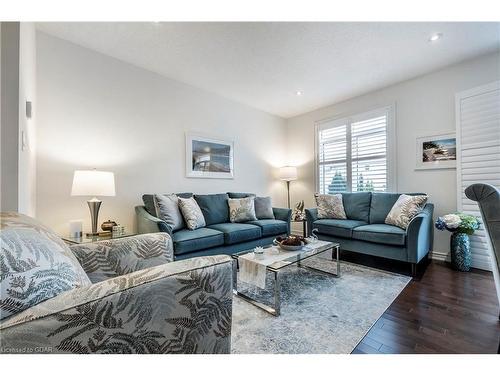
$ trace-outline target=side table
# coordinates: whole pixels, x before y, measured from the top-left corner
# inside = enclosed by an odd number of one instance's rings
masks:
[[[137,235],[137,233],[130,232],[126,232],[123,234],[114,234],[110,232],[109,234],[104,234],[93,236],[88,236],[84,235],[81,237],[76,238],[74,237],[61,237],[63,241],[64,241],[70,245],[79,244],[90,243],[109,240],[114,239],[129,237]]]
[[[302,222],[302,224],[303,230],[302,228],[303,233],[303,237],[306,237],[307,235],[307,222],[304,218],[303,220],[291,220],[291,222],[295,222],[299,223]]]

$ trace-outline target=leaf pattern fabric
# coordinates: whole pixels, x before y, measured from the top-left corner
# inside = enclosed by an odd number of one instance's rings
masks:
[[[188,229],[193,230],[200,228],[207,226],[206,225],[205,219],[201,210],[197,202],[193,197],[189,198],[179,198],[179,207],[186,223]]]
[[[234,199],[229,198],[228,202],[230,217],[230,221],[233,223],[252,221],[257,220],[255,209],[255,202],[254,204],[255,197],[251,196],[246,198]]]
[[[316,193],[315,196],[318,212],[318,219],[347,219],[343,203],[342,194],[320,194]]]
[[[232,308],[232,266],[230,256],[201,257],[164,264],[66,292],[5,320],[0,323],[0,353],[18,353],[27,347],[40,348],[50,353],[230,353]]]
[[[165,233],[152,233],[129,237],[85,244],[72,245],[70,248],[82,266],[92,283],[99,282],[114,277],[127,274],[132,272],[167,263],[173,261],[173,246],[171,237]]]
[[[388,214],[385,220],[386,224],[397,226],[403,229],[407,229],[408,226],[412,219],[421,212],[424,206],[427,201],[428,197],[427,195],[419,195],[413,196],[402,194],[395,203]]]
[[[18,313],[69,290],[92,284],[83,269],[65,243],[53,232],[27,216],[16,213],[1,213],[0,218],[0,320]]]

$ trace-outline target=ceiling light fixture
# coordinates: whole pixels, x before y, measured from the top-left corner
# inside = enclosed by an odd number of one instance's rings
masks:
[[[298,89],[295,93],[296,96],[302,96],[303,94],[303,92],[299,90]]]
[[[429,42],[434,42],[442,38],[443,34],[441,33],[436,33],[432,35],[429,38]]]

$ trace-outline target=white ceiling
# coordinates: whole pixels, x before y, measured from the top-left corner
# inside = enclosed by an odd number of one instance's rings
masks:
[[[475,56],[500,50],[500,23],[268,23],[110,23],[37,23],[38,29],[50,34],[158,73],[162,75],[221,95],[273,114],[287,118],[405,80]],[[443,39],[432,43],[427,40],[435,32],[443,33]],[[302,96],[294,95],[297,90],[304,91]]]

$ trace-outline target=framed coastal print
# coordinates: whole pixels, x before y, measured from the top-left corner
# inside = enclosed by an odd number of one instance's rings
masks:
[[[442,134],[419,137],[416,142],[416,170],[431,169],[435,169],[456,168],[456,137],[455,133]]]
[[[234,145],[233,141],[207,137],[191,133],[186,133],[186,177],[195,178],[215,178],[232,179],[234,176],[234,165],[233,161]]]

